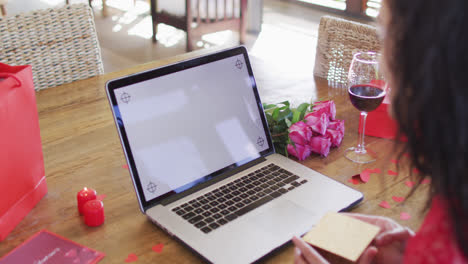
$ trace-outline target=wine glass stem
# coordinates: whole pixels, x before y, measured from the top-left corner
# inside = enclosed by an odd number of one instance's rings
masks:
[[[365,133],[365,129],[367,113],[368,112],[362,111],[360,113],[360,123],[361,127],[359,130],[358,141],[357,152],[362,153],[366,153],[364,141]]]

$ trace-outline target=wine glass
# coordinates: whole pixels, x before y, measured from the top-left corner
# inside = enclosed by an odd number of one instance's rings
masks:
[[[359,163],[369,163],[376,160],[376,153],[373,151],[365,148],[364,138],[365,136],[365,128],[367,113],[376,109],[382,102],[386,94],[386,84],[379,66],[380,54],[373,52],[358,52],[353,56],[348,75],[348,92],[352,105],[360,111],[360,124],[358,140],[358,146],[347,149],[345,153],[345,157],[354,162]]]

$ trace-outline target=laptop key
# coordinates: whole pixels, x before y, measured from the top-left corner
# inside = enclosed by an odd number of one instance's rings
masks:
[[[239,202],[234,205],[238,208],[241,208],[245,206],[245,204],[241,202]]]
[[[283,188],[279,188],[281,189],[278,189],[278,193],[279,192],[283,194],[289,192],[285,189]]]
[[[221,197],[217,199],[217,202],[222,203],[226,201],[226,199],[222,197]]]
[[[216,195],[214,196],[219,197],[223,196],[225,195],[221,192],[218,192],[214,194]]]
[[[198,202],[196,200],[193,204],[192,202],[192,206],[195,208],[197,208],[201,206],[202,205]]]
[[[301,186],[300,185],[300,183],[299,183],[295,181],[293,182],[289,183],[295,187]]]
[[[187,203],[183,204],[182,203],[181,207],[184,208],[190,205]]]
[[[181,210],[176,211],[175,213],[178,215],[182,215],[186,213],[185,211],[181,209]]]
[[[250,199],[253,201],[255,201],[259,199],[256,195],[252,195],[251,197],[250,195]]]
[[[252,202],[252,200],[251,200],[247,198],[248,199],[244,199],[243,202],[244,204],[248,204]]]
[[[241,193],[243,194],[240,194],[240,197],[244,199],[248,197],[249,196],[245,193]]]
[[[222,209],[220,210],[227,208],[227,205],[223,204],[221,204],[216,208]]]
[[[207,223],[210,223],[214,221],[214,219],[210,217],[206,218],[203,220]]]
[[[224,225],[225,224],[229,222],[224,219],[219,219],[217,223],[220,225]]]
[[[214,196],[207,196],[206,199],[209,199],[207,200],[212,201],[216,199],[216,197]]]
[[[294,186],[290,186],[288,189],[288,191],[290,191],[294,189],[295,187]]]
[[[213,207],[218,205],[219,203],[217,201],[213,201],[209,203],[212,207],[213,205]]]
[[[192,212],[190,212],[182,216],[183,218],[187,220],[195,216],[196,214]]]
[[[271,196],[275,198],[276,198],[282,195],[280,192],[275,191],[275,192],[270,193]]]
[[[203,199],[199,200],[199,203],[204,204],[210,203],[209,202],[209,201],[205,199],[204,200],[204,196]]]
[[[288,178],[283,181],[283,182],[287,184],[292,182],[296,180],[297,179],[293,176],[292,176]]]
[[[228,206],[230,206],[234,204],[234,202],[233,201],[229,200],[224,203]]]
[[[232,199],[234,196],[232,194],[228,194],[223,197],[227,199]],[[218,198],[218,200],[219,200],[219,199]]]
[[[232,214],[225,216],[225,219],[229,221],[232,221],[237,218],[237,215],[235,214]]]
[[[230,211],[226,210],[222,210],[220,213],[223,215],[227,215],[231,213]]]
[[[246,192],[248,193],[246,194],[253,195],[254,195],[256,191],[252,190],[250,190]],[[261,187],[260,190],[262,190]]]
[[[180,210],[182,208],[179,207],[175,207],[177,208],[174,208],[171,210],[175,212]]]
[[[281,187],[285,186],[286,184],[283,182],[278,182],[276,185],[276,186]]]
[[[267,188],[262,191],[267,194],[268,194],[272,192],[272,190],[268,188]]]
[[[202,210],[204,209],[198,208],[193,211],[197,214],[200,214],[204,211]]]
[[[194,224],[202,220],[203,218],[204,217],[200,215],[196,215],[198,216],[192,217],[189,221],[189,223]]]
[[[222,217],[222,215],[218,213],[215,214],[211,216],[215,219],[218,219]]]
[[[277,185],[273,185],[269,187],[271,188],[269,189],[276,190],[279,188]]]
[[[213,208],[210,210],[212,213],[216,213],[220,211],[221,210],[217,208]]]
[[[213,223],[209,224],[209,227],[213,229],[213,230],[219,227],[220,226],[216,223]]]
[[[232,212],[237,210],[237,207],[233,206],[231,206],[227,209]]]
[[[212,216],[211,215],[212,213],[208,211],[204,212],[201,214],[206,217]]]
[[[238,194],[242,194],[240,192],[236,190],[237,191],[233,191],[231,194],[235,196],[240,195]]]
[[[234,202],[238,202],[241,201],[241,198],[239,197],[235,197],[232,199]]]
[[[209,210],[211,207],[211,206],[207,204],[201,207],[205,210]]]
[[[301,181],[300,184],[304,184],[308,182],[305,178],[304,180]]]
[[[238,210],[235,214],[239,216],[241,216],[262,205],[274,199],[270,196],[266,196],[250,204],[245,207]]]
[[[194,210],[194,208],[190,206],[188,206],[184,208],[186,211],[190,211]]]
[[[205,233],[209,233],[211,230],[211,228],[207,227],[205,227],[200,230],[203,231]]]
[[[206,223],[202,221],[201,221],[195,224],[196,229],[197,228],[201,228],[206,225]]]

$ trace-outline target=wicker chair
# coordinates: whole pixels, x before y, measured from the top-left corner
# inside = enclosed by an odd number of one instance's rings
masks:
[[[52,87],[101,74],[104,72],[92,11],[86,4],[76,4],[54,9],[49,9],[20,14],[0,20],[0,62],[12,65],[21,65],[28,64],[32,65],[33,75],[36,90]]]
[[[332,84],[346,84],[350,64],[354,53],[361,51],[380,51],[381,46],[377,35],[376,28],[368,25],[328,16],[323,16],[320,21],[318,40],[314,71],[314,75],[325,78]]]

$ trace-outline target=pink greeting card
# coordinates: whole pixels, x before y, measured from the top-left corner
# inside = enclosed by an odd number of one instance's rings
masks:
[[[0,264],[20,263],[31,264],[50,264],[54,263],[73,264],[93,264],[99,262],[105,255],[105,254],[81,245],[46,230],[42,230],[34,235],[28,240],[0,259]]]

